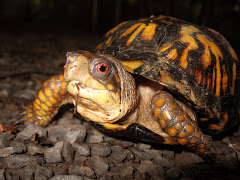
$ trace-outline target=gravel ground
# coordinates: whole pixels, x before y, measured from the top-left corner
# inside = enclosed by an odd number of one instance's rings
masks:
[[[152,180],[171,179],[208,179],[212,180],[223,179],[240,179],[240,127],[235,127],[229,132],[221,136],[214,137],[214,146],[216,161],[210,164],[205,162],[195,154],[190,152],[185,151],[182,147],[176,146],[167,146],[152,144],[146,144],[139,142],[109,136],[99,131],[89,122],[84,121],[78,114],[73,114],[73,106],[64,106],[50,125],[44,128],[31,124],[25,127],[18,126],[19,132],[15,133],[4,132],[0,133],[0,179],[15,180],[23,179],[28,180],[34,179],[39,180],[51,179],[52,180],[86,180],[95,179],[108,180],[117,179],[148,179]],[[68,33],[25,33],[21,32],[15,33],[9,33],[1,32],[0,38],[0,122],[12,126],[19,122],[24,107],[31,102],[41,83],[50,76],[62,72],[65,61],[65,55],[67,51],[75,50],[79,49],[90,50],[94,48],[99,38],[85,33],[72,32]]]

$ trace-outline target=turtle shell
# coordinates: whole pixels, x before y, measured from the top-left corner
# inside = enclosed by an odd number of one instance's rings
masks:
[[[239,63],[238,58],[231,46],[221,34],[212,29],[192,24],[172,17],[165,16],[153,17],[144,19],[127,21],[120,24],[106,33],[101,42],[95,50],[104,54],[109,54],[117,58],[121,62],[125,69],[131,73],[140,75],[150,80],[158,82],[179,96],[183,97],[189,102],[199,115],[199,124],[206,130],[211,133],[219,132],[227,129],[236,123],[239,119],[240,110],[239,105],[240,96],[239,89]]]

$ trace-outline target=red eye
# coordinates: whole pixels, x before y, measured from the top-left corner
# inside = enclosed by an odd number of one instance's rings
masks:
[[[108,68],[109,69],[107,64],[105,63],[101,63],[97,65],[97,72],[100,74],[106,74],[108,72]]]

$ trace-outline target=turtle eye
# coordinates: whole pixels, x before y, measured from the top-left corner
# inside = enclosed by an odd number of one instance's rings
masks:
[[[105,63],[102,63],[98,64],[96,69],[99,74],[103,75],[108,74],[109,70],[109,68],[107,64]]]

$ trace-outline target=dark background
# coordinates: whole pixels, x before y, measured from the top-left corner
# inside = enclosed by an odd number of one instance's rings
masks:
[[[147,17],[151,15],[167,15],[176,17],[194,23],[210,27],[222,33],[228,40],[238,54],[239,54],[240,28],[240,0],[0,0],[0,22],[1,31],[9,31],[13,32],[24,31],[40,31],[44,32],[51,31],[57,31],[67,33],[70,28],[82,32],[90,32],[100,36],[104,34],[108,30],[119,23],[126,20]]]

